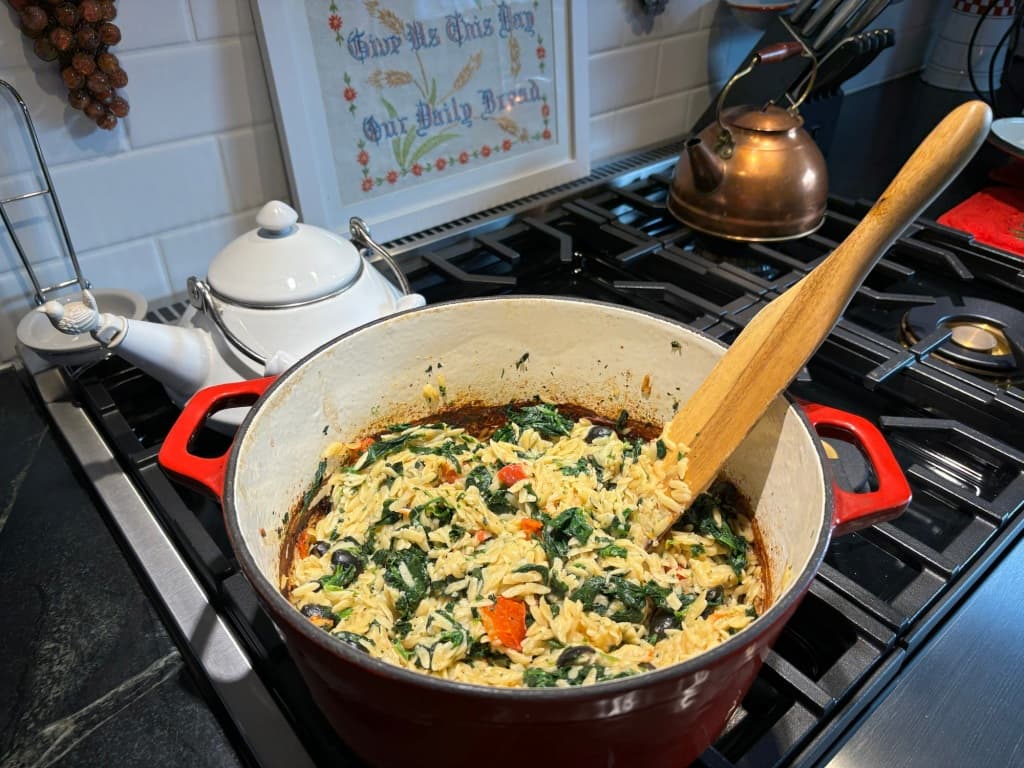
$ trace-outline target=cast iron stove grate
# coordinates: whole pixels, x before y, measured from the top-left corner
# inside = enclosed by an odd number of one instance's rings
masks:
[[[951,610],[957,598],[1021,531],[1024,493],[1024,393],[1013,385],[987,380],[931,357],[929,348],[901,344],[898,321],[909,308],[932,305],[936,296],[968,285],[973,295],[1016,306],[1024,306],[1024,284],[1012,256],[973,245],[968,238],[925,221],[911,227],[872,273],[850,309],[791,390],[797,396],[858,413],[882,427],[914,489],[915,499],[904,517],[834,541],[819,574],[722,738],[699,761],[707,767],[810,764],[819,759],[894,676],[924,635]],[[810,270],[850,231],[866,207],[833,197],[825,226],[810,238],[768,246],[730,243],[697,236],[665,214],[664,203],[671,167],[663,163],[629,184],[601,186],[561,204],[529,212],[505,226],[405,253],[400,260],[414,288],[431,302],[511,293],[562,294],[622,304],[674,318],[727,343],[762,305]],[[109,360],[85,372],[77,382],[80,397],[198,575],[218,611],[225,613],[246,643],[258,671],[316,761],[326,765],[360,764],[332,733],[310,699],[277,632],[234,561],[216,504],[169,481],[157,465],[155,455],[177,412],[156,382],[121,361]],[[874,482],[857,451],[843,450],[847,463],[835,469],[851,485]],[[228,440],[209,431],[197,447],[213,456],[226,448]],[[184,305],[159,309],[152,319],[175,320]]]

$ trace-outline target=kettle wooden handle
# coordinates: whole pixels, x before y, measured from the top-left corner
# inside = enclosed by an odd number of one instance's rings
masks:
[[[796,56],[800,55],[804,52],[804,48],[802,44],[796,41],[787,41],[766,46],[758,50],[755,55],[756,60],[760,63],[771,63],[780,62]]]
[[[820,345],[872,267],[898,236],[968,162],[988,134],[992,111],[981,101],[971,101],[953,110],[923,141],[865,217],[833,253],[794,286],[762,309],[739,335],[692,397],[665,428],[670,440],[689,447],[689,462],[685,478],[695,496],[707,488],[728,458],[767,409]],[[653,532],[656,539],[663,530]]]

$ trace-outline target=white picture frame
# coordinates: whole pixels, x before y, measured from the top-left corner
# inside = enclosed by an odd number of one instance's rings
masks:
[[[590,172],[586,1],[582,0],[529,0],[525,2],[457,0],[448,3],[434,0],[328,0],[251,0],[293,196],[304,222],[346,233],[350,216],[363,217],[378,241],[394,240],[585,176]],[[480,16],[493,6],[532,7],[540,13],[551,7],[550,40],[545,46],[551,72],[543,84],[553,85],[552,110],[545,109],[545,117],[553,112],[557,121],[553,137],[516,152],[508,149],[499,159],[482,146],[480,163],[446,175],[437,171],[426,181],[421,171],[408,187],[390,180],[396,189],[374,187],[370,199],[353,200],[351,172],[340,179],[339,160],[332,146],[332,137],[351,128],[359,140],[365,140],[366,126],[359,119],[339,120],[337,105],[326,105],[318,68],[325,69],[324,79],[335,79],[338,66],[324,54],[318,64],[312,37],[323,33],[312,25],[309,9],[314,3],[324,9],[324,25],[328,23],[327,8],[340,8],[339,15],[383,7],[413,14],[416,7],[436,12],[438,7]],[[357,93],[373,87],[366,83],[381,82],[380,76],[368,78],[365,66],[350,78]],[[344,29],[338,29],[336,57],[357,55],[344,43]],[[538,66],[546,53],[534,47]],[[370,174],[371,182],[394,176]],[[380,101],[380,86],[370,92]],[[529,143],[525,129],[518,135]],[[465,162],[465,150],[455,155]],[[332,109],[335,126],[328,125]],[[424,69],[409,67],[410,74]],[[496,150],[508,141],[493,145]],[[322,38],[316,43],[324,50]]]

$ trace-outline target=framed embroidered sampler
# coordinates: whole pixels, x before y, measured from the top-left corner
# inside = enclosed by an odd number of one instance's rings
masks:
[[[306,222],[345,232],[351,215],[365,219],[377,240],[393,240],[585,176],[589,171],[588,142],[586,3],[578,0],[256,0],[257,21],[279,129],[296,204]]]

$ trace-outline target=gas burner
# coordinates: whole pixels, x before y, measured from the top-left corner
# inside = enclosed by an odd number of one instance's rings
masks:
[[[934,356],[956,367],[991,379],[1017,381],[1024,379],[1024,312],[995,302],[965,297],[962,304],[955,304],[946,296],[928,305],[913,307],[903,317],[901,323],[901,340],[909,346],[926,339],[937,331],[949,331],[949,338],[931,352]]]

